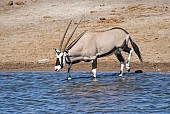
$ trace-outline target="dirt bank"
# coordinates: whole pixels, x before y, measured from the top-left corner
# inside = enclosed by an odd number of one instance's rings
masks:
[[[27,63],[21,62],[17,62],[19,63],[1,63],[0,66],[1,71],[54,71],[54,64],[52,63],[48,63],[42,64],[26,62]],[[170,72],[170,64],[168,63],[150,63],[146,62],[142,64],[141,63],[133,62],[131,64],[131,71],[142,70],[144,72],[148,72],[146,71],[153,72]],[[119,72],[120,70],[120,66],[118,62],[119,61],[109,62],[111,61],[106,62],[106,61],[104,62],[100,61],[102,62],[98,62],[98,71],[115,71]],[[73,65],[72,70],[75,71],[91,71],[91,64],[89,63],[78,63],[80,64]],[[67,71],[67,66],[61,70],[63,71]],[[126,73],[126,70],[125,71]]]
[[[138,63],[137,55],[133,54],[132,61],[132,65],[133,69],[138,69],[150,71],[169,71],[170,57],[170,13],[169,8],[170,4],[169,0],[155,0],[155,3],[151,0],[91,0],[31,0],[0,0],[0,5],[0,70],[6,71],[17,70],[53,70],[53,66],[55,62],[55,55],[52,48],[58,48],[60,40],[67,25],[72,18],[74,22],[72,25],[70,32],[77,22],[83,17],[83,21],[78,29],[76,34],[77,34],[85,30],[99,30],[117,26],[125,28],[131,35],[133,40],[137,43],[141,51],[144,62],[143,65]],[[99,70],[105,70],[118,69],[119,64],[114,56],[111,56],[100,60]],[[49,62],[45,64],[37,64],[37,61],[42,59],[48,59]],[[81,70],[82,66],[79,65],[88,65],[86,63],[84,64],[75,65],[73,69],[77,69]],[[88,70],[86,66],[84,70]],[[117,65],[113,66],[114,62]],[[126,54],[123,55],[127,58]],[[114,61],[112,64],[109,62]],[[91,66],[88,68],[91,69]]]

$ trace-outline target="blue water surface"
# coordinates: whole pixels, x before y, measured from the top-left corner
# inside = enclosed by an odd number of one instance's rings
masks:
[[[72,80],[66,80],[66,72],[0,72],[0,114],[41,114],[72,113],[76,114],[79,113],[94,113],[98,114],[102,113],[139,114],[170,114],[170,73],[155,72],[137,73],[125,73],[124,78],[120,78],[116,72],[98,72],[95,80],[90,73],[86,72],[72,72],[71,74],[73,78]]]

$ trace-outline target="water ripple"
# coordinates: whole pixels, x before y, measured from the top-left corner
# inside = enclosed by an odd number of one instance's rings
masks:
[[[56,73],[58,72],[0,72],[0,113],[10,114],[35,113],[39,114],[54,113],[118,113],[154,113],[170,113],[170,73],[156,73],[149,72],[140,74],[130,73],[126,73],[124,78],[118,77],[118,73],[112,72],[98,72],[98,76],[97,79],[92,78],[91,74],[87,72],[72,72],[73,80],[67,81],[66,78],[66,73],[64,72]]]

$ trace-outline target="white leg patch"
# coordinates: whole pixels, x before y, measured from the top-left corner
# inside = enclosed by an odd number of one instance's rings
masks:
[[[130,68],[130,60],[132,55],[133,49],[131,49],[128,57],[128,61],[126,65],[126,69],[129,70]]]
[[[67,77],[67,80],[71,80],[72,78],[71,77]]]
[[[124,63],[125,62],[121,62],[121,68],[119,76],[123,76]]]
[[[97,70],[96,69],[92,69],[93,77],[96,78],[96,72]]]

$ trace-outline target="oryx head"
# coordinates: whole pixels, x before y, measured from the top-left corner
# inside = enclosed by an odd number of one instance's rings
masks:
[[[81,19],[77,25],[72,33],[66,43],[62,51],[62,47],[64,40],[65,37],[70,25],[71,25],[72,19],[70,22],[66,30],[65,31],[65,32],[60,44],[59,50],[55,49],[56,57],[56,63],[55,68],[54,66],[55,71],[60,71],[63,67],[65,64],[66,63],[65,58],[67,54],[66,48],[69,42],[77,28],[80,23],[82,19]]]
[[[55,49],[56,55],[56,61],[55,68],[54,66],[55,71],[60,71],[63,67],[65,64],[65,58],[64,53],[59,50]]]

